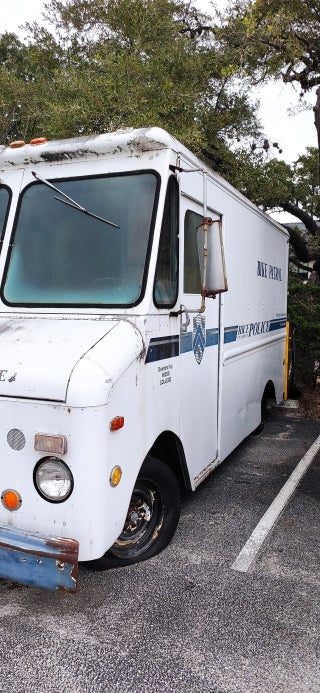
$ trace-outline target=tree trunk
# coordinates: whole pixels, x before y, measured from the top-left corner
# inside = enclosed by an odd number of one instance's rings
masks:
[[[318,143],[319,163],[319,181],[320,179],[320,88],[319,86],[316,92],[317,100],[316,98],[316,103],[313,110],[314,110],[315,117],[314,119],[315,125],[317,132]]]

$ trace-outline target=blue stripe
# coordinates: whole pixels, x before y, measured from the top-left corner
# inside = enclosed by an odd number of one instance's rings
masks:
[[[192,336],[193,338],[192,332],[188,332],[184,333],[181,333],[180,338],[180,354],[189,352],[193,350],[192,341]]]
[[[238,326],[231,326],[233,327],[228,327],[224,329],[224,343],[229,343],[235,341],[236,341],[238,329]]]
[[[193,335],[192,330],[179,335],[158,337],[152,338],[150,341],[145,362],[148,363],[171,358],[193,351]],[[219,333],[218,328],[208,328],[206,331],[206,341],[205,346],[209,347],[218,345],[219,339]],[[227,344],[236,341],[238,336],[238,325],[229,326],[224,329],[224,343]],[[268,331],[261,334],[264,334],[285,328],[286,322],[286,318],[277,319],[270,320]],[[250,323],[254,325],[259,323]],[[258,336],[253,334],[250,336]],[[263,321],[266,323],[269,321]]]
[[[176,357],[176,356],[193,351],[193,335],[192,330],[178,335],[153,338],[150,341],[145,362],[148,363],[164,359]],[[209,328],[206,332],[206,347],[214,346],[218,344],[218,328]]]
[[[252,334],[246,334],[244,333],[240,336],[248,338],[264,334],[282,329],[284,329],[286,325],[286,318],[279,318],[268,321],[260,321],[249,323],[245,325],[241,325],[240,328],[247,327],[252,327],[256,325],[267,324],[269,321],[268,329],[265,331],[259,332],[252,332]],[[231,326],[224,329],[224,342],[225,344],[233,342],[237,340],[238,336],[238,332],[239,326]]]
[[[270,325],[270,330],[268,331],[272,331],[285,328],[286,324],[286,319],[284,318],[280,318],[282,319],[277,319],[271,320]]]
[[[179,335],[175,335],[173,336],[169,336],[153,338],[150,341],[146,357],[146,363],[153,362],[164,359],[172,358],[179,355]]]
[[[206,332],[206,347],[214,346],[218,344],[218,339],[219,335],[218,328],[209,328]]]

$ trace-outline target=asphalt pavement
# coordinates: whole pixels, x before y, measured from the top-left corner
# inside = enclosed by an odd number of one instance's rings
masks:
[[[320,423],[295,414],[270,414],[262,435],[249,437],[194,493],[184,496],[181,520],[176,535],[168,548],[159,556],[139,565],[103,573],[81,567],[78,594],[70,595],[31,588],[0,580],[0,631],[1,635],[0,686],[1,693],[198,693],[320,693],[320,589],[319,562],[320,554],[319,515],[320,485],[320,454],[316,456],[264,543],[248,571],[240,572],[231,567],[258,523],[300,460],[320,433]]]

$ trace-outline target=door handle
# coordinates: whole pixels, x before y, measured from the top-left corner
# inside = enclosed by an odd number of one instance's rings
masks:
[[[188,327],[190,323],[190,319],[189,314],[185,306],[181,304],[180,309],[180,331],[182,332],[186,332]],[[185,320],[183,323],[183,314],[185,314]]]

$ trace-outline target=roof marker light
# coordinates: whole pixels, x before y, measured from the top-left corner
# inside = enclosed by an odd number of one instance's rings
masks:
[[[26,144],[24,140],[17,140],[19,141],[14,141],[9,144],[9,148],[15,149],[13,148],[19,148],[25,146],[25,144]]]
[[[30,143],[31,145],[35,145],[42,144],[47,142],[47,139],[44,137],[39,137],[31,140]]]

